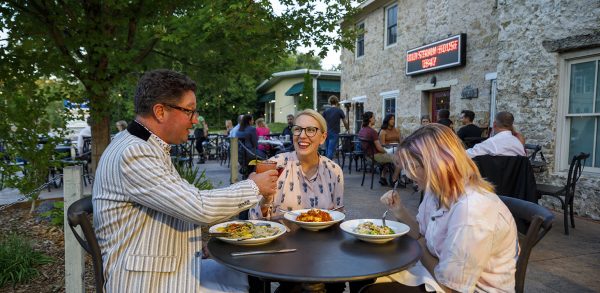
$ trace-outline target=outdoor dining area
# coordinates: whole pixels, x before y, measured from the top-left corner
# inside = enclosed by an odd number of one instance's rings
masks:
[[[212,225],[205,235],[208,262],[218,263],[247,276],[251,292],[287,292],[292,289],[302,292],[400,292],[396,282],[374,282],[388,276],[397,276],[421,266],[424,251],[416,238],[407,235],[412,230],[404,222],[387,215],[389,210],[365,203],[361,196],[370,195],[369,201],[376,201],[382,189],[392,188],[410,203],[413,215],[425,197],[419,189],[418,182],[408,178],[392,180],[396,165],[392,163],[378,164],[373,154],[365,151],[375,143],[356,134],[342,133],[333,159],[347,178],[345,197],[352,200],[322,211],[331,215],[331,219],[314,223],[299,221],[300,216],[311,211],[285,208],[279,205],[270,206],[266,218],[253,216],[252,209],[228,221]],[[568,214],[571,226],[575,228],[571,205],[577,180],[589,155],[583,154],[574,157],[566,185],[557,187],[535,183],[535,173],[544,167],[540,164],[541,150],[540,146],[524,145],[530,154],[521,157],[485,156],[473,158],[481,175],[494,183],[497,192],[517,224],[520,245],[513,288],[517,292],[524,292],[528,264],[534,248],[548,233],[555,222],[555,215],[547,209],[537,204],[537,199],[544,195],[557,196],[563,201],[565,234],[568,234]],[[221,173],[222,180],[233,182],[248,178],[252,172],[265,172],[265,168],[257,166],[272,157],[276,158],[295,148],[289,136],[276,133],[258,138],[258,145],[267,146],[265,153],[259,154],[256,148],[249,147],[244,138],[213,134],[203,139],[203,153],[196,150],[196,138],[191,134],[186,143],[171,146],[171,158],[174,164],[193,166],[211,166],[212,173]],[[70,208],[68,218],[72,229],[82,226],[83,236],[77,236],[80,243],[93,256],[97,290],[101,292],[104,279],[100,250],[93,229],[85,215],[93,213],[90,198],[85,198],[75,202]],[[231,236],[226,229],[248,225],[252,231],[266,227],[273,230],[266,236]],[[367,222],[378,227],[391,227],[393,232],[388,235],[364,235],[355,231]],[[386,168],[393,187],[373,185],[374,176]],[[439,289],[423,280],[423,287],[414,287],[418,291]],[[292,128],[294,135],[311,136],[307,129]],[[395,154],[400,144],[384,144]],[[371,178],[370,187],[363,185],[370,172]],[[365,214],[378,213],[384,213],[366,219]],[[498,172],[514,165],[514,171]],[[318,147],[316,151],[324,155],[324,147]],[[401,292],[413,292],[403,286]],[[200,165],[200,157],[206,160]]]

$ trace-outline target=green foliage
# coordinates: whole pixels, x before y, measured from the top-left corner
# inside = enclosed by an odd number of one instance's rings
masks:
[[[48,110],[57,102],[61,102],[61,98],[64,92],[52,80],[42,80],[35,82],[21,81],[17,79],[9,79],[0,85],[0,137],[4,144],[4,154],[9,160],[0,160],[0,170],[6,186],[17,188],[23,194],[29,194],[48,180],[48,169],[55,164],[51,159],[54,153],[55,146],[62,141],[64,122],[68,114],[57,110],[54,114],[58,115],[59,119],[51,119]],[[35,205],[35,200],[39,196],[39,192],[32,193],[32,211]],[[48,133],[53,132],[59,136],[52,136]],[[25,162],[20,165],[16,162]]]
[[[52,209],[46,212],[39,214],[43,217],[49,217],[50,219],[50,223],[55,226],[62,227],[60,228],[64,227],[64,202],[62,201],[55,201]]]
[[[287,123],[273,122],[271,123],[269,123],[268,126],[272,134],[273,133],[282,133],[283,129],[287,126]]]
[[[210,179],[206,178],[205,169],[198,175],[199,171],[199,167],[195,166],[191,166],[187,164],[174,164],[175,168],[181,177],[197,188],[201,190],[209,190],[214,188],[214,186]]]
[[[322,66],[321,64],[322,60],[320,57],[316,57],[309,53],[302,53],[298,54],[290,54],[286,57],[281,60],[270,72],[277,72],[293,70],[300,69],[307,69],[322,70]]]
[[[302,93],[302,95],[298,97],[298,110],[311,109],[315,108],[314,107],[313,100],[313,80],[309,72],[307,72],[304,76],[304,85]]]
[[[0,236],[0,289],[8,284],[12,284],[13,288],[18,284],[26,283],[39,274],[36,267],[40,265],[52,262],[51,258],[33,249],[31,241],[14,234]]]
[[[341,32],[338,24],[342,17],[354,14],[350,0],[328,0],[325,12],[315,9],[317,0],[285,0],[279,1],[288,8],[281,14],[274,13],[269,0],[190,1],[178,0],[158,0],[149,5],[142,1],[51,1],[40,4],[34,1],[22,1],[10,0],[0,5],[0,26],[7,35],[0,47],[0,58],[3,67],[0,71],[0,81],[18,80],[31,82],[43,76],[52,76],[66,83],[83,89],[83,94],[71,97],[73,102],[89,100],[93,123],[93,166],[109,142],[109,131],[114,121],[132,118],[131,106],[132,86],[142,72],[156,68],[168,68],[183,72],[192,77],[198,84],[197,92],[199,109],[211,125],[220,124],[226,119],[235,119],[237,114],[255,110],[255,98],[254,87],[290,52],[301,46],[319,48],[319,56],[324,57],[329,47],[352,46],[353,38],[338,39],[332,35],[335,30],[348,36],[347,31]],[[33,101],[23,100],[35,105]]]

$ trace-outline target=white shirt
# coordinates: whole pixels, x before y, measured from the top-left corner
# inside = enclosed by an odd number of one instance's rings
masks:
[[[77,146],[78,154],[81,155],[82,155],[83,151],[84,141],[84,137],[91,137],[91,127],[88,125],[80,131],[77,137]]]
[[[467,150],[468,156],[472,158],[478,156],[486,155],[499,156],[526,156],[525,152],[524,147],[520,140],[512,134],[510,130],[506,130],[498,133],[484,141]]]
[[[450,288],[460,292],[515,292],[515,277],[518,248],[517,230],[512,214],[499,198],[494,193],[482,193],[469,189],[448,209],[440,205],[437,196],[429,192],[425,194],[424,199],[420,206],[417,216],[421,234],[425,236],[429,252],[440,260],[434,271],[435,277],[438,282]]]
[[[237,132],[239,131],[240,126],[239,122],[237,125],[230,130],[229,137],[231,138],[236,137]]]

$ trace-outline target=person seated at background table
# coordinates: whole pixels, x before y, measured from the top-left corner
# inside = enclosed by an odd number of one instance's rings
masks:
[[[466,150],[469,157],[473,158],[473,157],[485,155],[500,156],[525,156],[524,139],[521,134],[516,131],[513,125],[514,121],[514,116],[508,112],[504,111],[496,114],[493,124],[493,131],[494,135],[482,142],[477,144],[472,148]]]
[[[118,132],[122,132],[122,131],[126,130],[127,126],[128,126],[127,122],[124,120],[120,120],[115,123],[116,129],[117,127]]]
[[[291,151],[294,149],[293,144],[291,141],[293,137],[292,129],[294,122],[295,117],[291,114],[287,114],[287,126],[283,129],[282,134],[284,138],[284,147],[286,151]],[[286,138],[290,140],[286,140],[286,139]]]
[[[229,137],[231,138],[236,137],[236,135],[241,125],[242,120],[244,116],[245,115],[239,115],[237,119],[237,125],[232,128],[229,132]]]
[[[435,287],[439,286],[461,292],[471,292],[475,290],[485,292],[514,292],[515,282],[516,261],[518,256],[518,243],[516,226],[512,214],[495,193],[491,184],[482,178],[475,163],[467,156],[459,139],[449,128],[434,123],[422,127],[406,138],[400,145],[398,153],[402,166],[412,180],[415,180],[425,193],[424,198],[418,209],[416,218],[406,209],[401,201],[398,193],[390,191],[381,196],[381,202],[388,206],[398,220],[410,226],[409,236],[418,240],[423,251],[423,256],[418,264],[409,270],[378,279],[377,282],[396,281],[401,283],[410,280],[422,280],[424,276],[432,275],[437,283],[427,283]],[[398,284],[398,293],[403,285]]]
[[[463,141],[465,141],[465,138],[474,137],[481,137],[482,130],[478,126],[473,123],[475,116],[475,112],[468,110],[462,110],[460,116],[460,120],[464,126],[460,128],[457,132],[458,137]]]
[[[381,164],[390,164],[394,165],[394,172],[391,179],[395,182],[397,180],[400,173],[400,168],[397,166],[393,155],[386,152],[379,139],[377,132],[372,128],[375,123],[375,118],[373,112],[368,111],[363,113],[362,119],[362,127],[357,136],[361,139],[372,141],[373,145],[365,143],[361,144],[362,148],[366,154],[374,156],[375,161]],[[379,183],[384,186],[389,185],[385,177],[388,173],[385,169],[381,171]]]
[[[437,113],[438,120],[437,123],[440,124],[444,125],[452,129],[454,125],[452,120],[449,119],[450,115],[450,111],[447,109],[439,109]]]
[[[258,149],[258,138],[257,134],[256,129],[253,125],[254,125],[254,120],[252,115],[248,114],[243,116],[242,122],[240,123],[240,127],[236,134],[236,137],[244,139],[244,144],[247,148],[261,157],[265,157],[266,155],[264,151]]]
[[[401,134],[399,129],[395,127],[395,118],[393,114],[387,114],[384,119],[381,127],[379,133],[379,140],[382,145],[399,144],[401,140]],[[393,153],[394,149],[395,148],[391,147],[385,149],[389,153]]]
[[[430,119],[429,115],[422,115],[420,121],[421,126],[422,126],[426,125],[430,123]]]
[[[258,137],[260,138],[261,136],[265,138],[265,139],[269,139],[269,137],[270,131],[265,122],[263,118],[260,118],[256,120],[256,132]],[[258,149],[266,153],[271,150],[269,145],[259,144]]]
[[[230,132],[233,128],[232,120],[228,120],[230,119],[226,120],[225,121],[225,130],[224,134],[225,136],[229,136]]]
[[[77,138],[77,147],[78,155],[82,155],[83,154],[84,142],[84,138],[90,138],[92,134],[91,130],[92,118],[90,115],[86,120],[87,125],[78,133]]]

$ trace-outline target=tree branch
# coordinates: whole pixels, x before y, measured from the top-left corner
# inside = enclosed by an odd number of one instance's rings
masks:
[[[166,53],[158,50],[153,49],[151,52],[162,56],[179,62],[186,65],[194,67],[202,68],[202,66],[201,65],[192,63],[186,60],[181,59]]]

